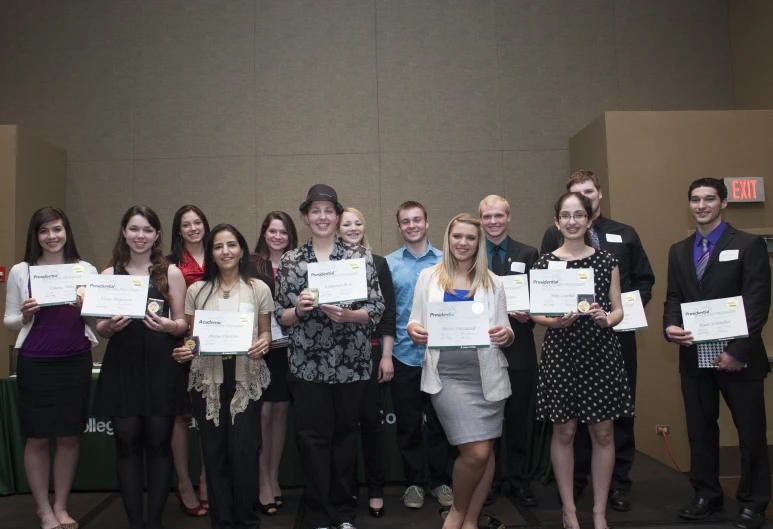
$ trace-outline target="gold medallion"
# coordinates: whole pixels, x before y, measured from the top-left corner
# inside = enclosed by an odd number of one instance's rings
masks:
[[[76,295],[79,297],[85,297],[86,287],[81,285],[76,288]]]
[[[157,314],[160,308],[159,304],[155,301],[151,301],[148,305],[148,311]]]
[[[583,313],[588,311],[590,307],[590,304],[586,301],[584,300],[579,302],[577,307],[579,312],[583,312]]]
[[[185,347],[192,351],[196,348],[196,342],[192,339],[188,339],[185,343]]]

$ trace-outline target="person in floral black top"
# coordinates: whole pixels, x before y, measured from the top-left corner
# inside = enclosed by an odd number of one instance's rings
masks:
[[[336,233],[337,221],[343,209],[334,190],[323,184],[316,184],[309,190],[306,201],[301,204],[302,218],[312,231],[312,237],[307,243],[283,255],[277,273],[277,287],[275,295],[275,315],[289,337],[289,385],[294,404],[297,440],[306,483],[306,526],[311,528],[335,526],[339,528],[353,528],[356,505],[356,491],[353,486],[357,452],[357,427],[363,398],[372,373],[370,336],[380,320],[385,308],[372,256],[369,250],[360,245],[346,246]],[[306,291],[308,263],[365,258],[368,287],[368,299],[348,307],[329,305],[314,307],[312,295]]]

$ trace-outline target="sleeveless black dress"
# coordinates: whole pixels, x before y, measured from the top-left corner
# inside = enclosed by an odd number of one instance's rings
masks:
[[[124,329],[113,336],[108,342],[97,386],[92,412],[98,416],[108,417],[151,416],[174,416],[190,413],[189,402],[181,378],[186,376],[184,368],[174,360],[172,353],[177,341],[171,334],[152,330],[146,327],[142,320],[136,318]],[[148,292],[148,298],[164,299],[151,280]],[[165,302],[161,315],[169,318],[169,303]]]

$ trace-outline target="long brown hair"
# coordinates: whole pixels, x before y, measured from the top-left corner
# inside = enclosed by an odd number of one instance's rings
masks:
[[[283,223],[288,233],[288,243],[285,249],[285,252],[293,250],[298,246],[298,237],[296,227],[290,216],[286,213],[282,211],[271,211],[266,216],[262,224],[255,248],[255,253],[257,260],[257,268],[258,272],[264,275],[270,276],[269,272],[271,265],[271,251],[265,239],[266,232],[273,220],[278,220]]]
[[[130,251],[123,233],[131,218],[138,215],[146,219],[151,226],[157,231],[158,237],[151,248],[151,264],[149,271],[151,281],[165,300],[169,302],[169,289],[167,275],[169,263],[166,259],[162,240],[163,234],[160,220],[157,215],[149,206],[137,205],[128,209],[122,218],[119,233],[113,249],[112,257],[108,266],[112,266],[115,273],[126,273],[126,267],[130,260]]]
[[[43,251],[39,243],[38,236],[38,232],[42,225],[53,221],[60,220],[65,231],[66,241],[63,250],[64,263],[75,263],[79,261],[80,257],[76,247],[72,230],[68,219],[63,210],[53,207],[44,207],[37,210],[31,218],[28,229],[26,247],[24,257],[24,261],[33,266],[42,255]]]

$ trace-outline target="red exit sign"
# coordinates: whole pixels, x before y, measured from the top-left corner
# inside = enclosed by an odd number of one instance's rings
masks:
[[[764,182],[762,177],[746,177],[744,178],[723,178],[728,191],[728,202],[765,202]]]

